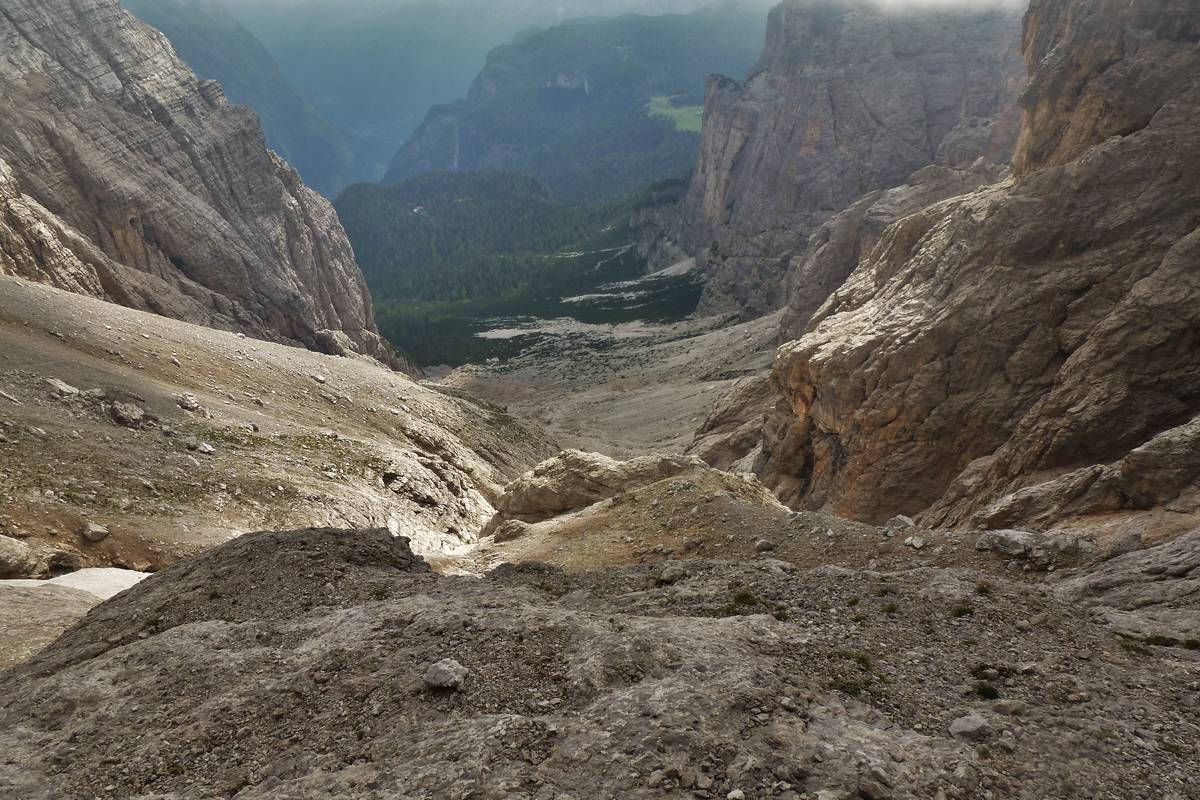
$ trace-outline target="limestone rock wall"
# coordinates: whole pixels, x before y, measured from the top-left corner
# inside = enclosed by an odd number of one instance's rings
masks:
[[[980,158],[998,163],[1008,161],[1020,126],[1014,99],[1024,79],[1019,52],[1019,15],[1006,7],[890,10],[870,0],[786,0],[771,11],[765,50],[758,66],[743,83],[716,76],[709,83],[699,161],[682,208],[680,240],[699,254],[709,276],[702,307],[710,311],[738,310],[752,317],[783,305],[788,262],[805,249],[809,237],[827,220],[869,192],[901,185],[915,171],[932,163],[964,168]]]
[[[803,337],[779,350],[773,375],[785,402],[769,424],[757,471],[793,507],[832,509],[857,518],[879,520],[895,513],[923,513],[928,523],[957,525],[984,522],[1048,525],[1073,513],[1138,509],[1175,503],[1179,513],[1194,509],[1195,470],[1189,458],[1176,457],[1200,409],[1200,374],[1195,357],[1200,305],[1200,6],[1173,0],[1036,0],[1026,18],[1024,46],[1032,80],[1021,102],[1028,116],[1016,158],[1017,179],[934,205],[892,224],[848,280],[813,317]],[[1148,460],[1169,480],[1153,493],[1123,473]]]
[[[176,55],[164,36],[129,16],[115,0],[7,0],[0,16],[0,105],[6,110],[0,130],[0,242],[0,270],[161,314],[272,339],[289,340],[326,352],[358,351],[397,364],[396,358],[376,332],[369,293],[332,205],[304,186],[294,171],[268,150],[254,113],[228,103],[217,83],[198,80]]]

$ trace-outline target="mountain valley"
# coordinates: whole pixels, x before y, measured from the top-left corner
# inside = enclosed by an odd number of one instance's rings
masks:
[[[162,35],[109,0],[0,1],[0,387],[0,797],[28,800],[675,798],[682,800],[1200,800],[1200,7],[1190,0],[785,0],[776,3],[510,4],[188,0],[140,6]],[[400,150],[386,179],[361,169],[390,143]],[[423,83],[381,65],[447,64]]]

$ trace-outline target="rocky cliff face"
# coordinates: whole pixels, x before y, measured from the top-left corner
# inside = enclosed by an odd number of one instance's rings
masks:
[[[1196,510],[1198,466],[1192,454],[1200,396],[1195,354],[1200,298],[1200,7],[1180,0],[1038,0],[1026,16],[1023,50],[1032,78],[1022,101],[1027,117],[1015,161],[1017,178],[913,213],[890,226],[847,281],[814,316],[804,336],[779,350],[773,375],[786,401],[769,426],[758,470],[787,502],[797,507],[824,507],[867,520],[898,513],[922,513],[928,523],[1050,526],[1069,517],[1160,509],[1179,522]]]
[[[10,0],[0,15],[0,97],[6,115],[0,136],[0,271],[178,318],[336,353],[361,352],[394,362],[394,357],[376,332],[369,294],[332,206],[304,186],[293,171],[267,149],[253,112],[229,104],[216,83],[198,80],[179,60],[163,36],[133,19],[112,0]]]
[[[929,164],[964,167],[979,159],[1007,161],[1020,126],[1014,100],[1023,76],[1018,48],[1019,14],[1004,8],[889,10],[870,0],[788,0],[771,11],[766,46],[759,65],[744,83],[716,77],[709,83],[699,161],[681,211],[680,240],[703,259],[709,279],[703,306],[712,311],[740,310],[752,315],[779,307],[784,301],[784,278],[790,259],[805,249],[808,238],[824,222],[868,192],[900,185],[915,171]]]

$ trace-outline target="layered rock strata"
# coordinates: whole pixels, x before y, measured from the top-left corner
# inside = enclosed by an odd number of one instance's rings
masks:
[[[254,112],[228,103],[217,83],[196,79],[161,34],[135,20],[113,0],[11,0],[0,15],[0,100],[6,116],[0,131],[0,271],[160,314],[338,354],[363,353],[394,364],[399,362],[376,331],[369,293],[332,205],[304,186],[294,171],[267,149]]]
[[[1025,18],[1024,51],[1032,79],[1021,103],[1027,114],[1013,180],[928,207],[895,222],[811,321],[802,337],[779,350],[773,376],[785,402],[768,425],[757,472],[794,507],[822,508],[873,521],[904,511],[936,524],[1051,525],[1069,516],[1165,509],[1176,515],[1195,512],[1197,468],[1190,453],[1200,401],[1194,342],[1200,323],[1200,110],[1200,7],[1174,0],[1097,1],[1039,0]]]

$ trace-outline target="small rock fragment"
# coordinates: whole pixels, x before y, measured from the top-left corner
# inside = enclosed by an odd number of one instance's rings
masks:
[[[108,528],[97,523],[88,523],[83,530],[82,535],[88,542],[95,543],[101,542],[109,536],[109,532]]]
[[[951,735],[957,738],[973,741],[983,741],[991,737],[993,733],[992,725],[983,717],[977,714],[970,714],[952,721],[949,730]]]
[[[133,428],[141,427],[145,421],[145,414],[144,410],[137,406],[130,403],[120,402],[114,402],[110,408],[110,415],[114,421],[123,426]]]
[[[469,670],[453,658],[445,658],[429,666],[424,675],[424,683],[426,687],[433,689],[442,689],[459,690],[468,674]]]
[[[1016,699],[1007,699],[996,702],[991,709],[996,713],[1013,716],[1025,713],[1026,709],[1026,705],[1023,701]]]
[[[57,395],[64,397],[71,396],[76,396],[80,394],[79,389],[58,379],[50,378],[45,381]]]
[[[891,800],[893,794],[891,790],[883,784],[872,780],[864,779],[859,782],[858,791],[858,795],[865,800]]]

